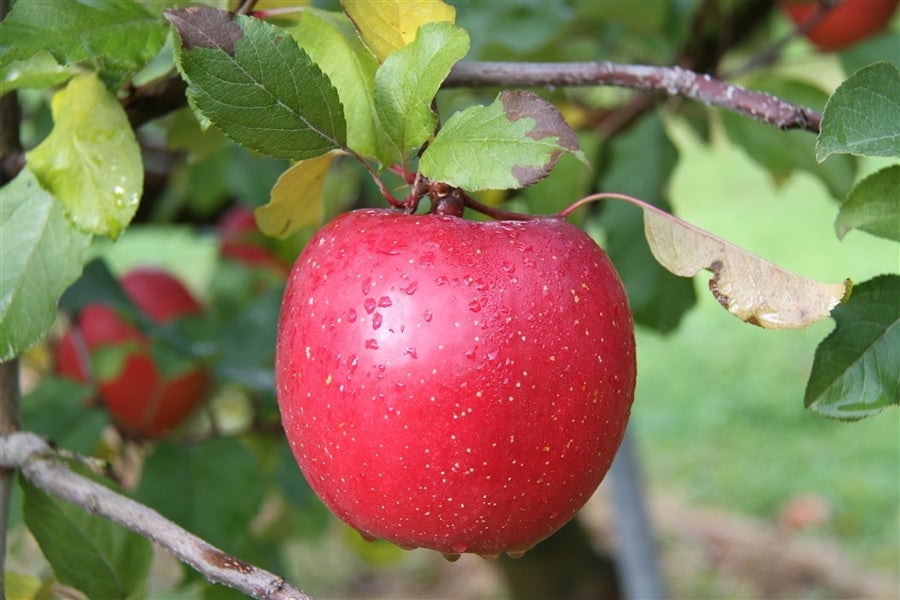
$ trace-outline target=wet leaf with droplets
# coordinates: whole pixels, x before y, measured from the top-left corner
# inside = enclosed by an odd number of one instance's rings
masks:
[[[646,203],[636,202],[644,211],[645,233],[653,255],[665,268],[677,275],[689,277],[704,269],[712,271],[714,275],[709,284],[710,290],[723,307],[742,320],[769,329],[801,328],[824,318],[849,295],[850,283],[828,284],[808,279],[787,271],[745,250]]]
[[[54,95],[51,106],[54,122],[53,130],[28,156],[28,163],[40,183],[62,203],[70,219],[85,232],[117,238],[132,219],[138,207],[143,185],[143,165],[140,150],[123,108],[94,73],[72,79],[66,88]]]

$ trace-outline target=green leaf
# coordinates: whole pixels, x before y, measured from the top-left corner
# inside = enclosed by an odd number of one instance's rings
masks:
[[[138,500],[154,508],[173,521],[226,551],[235,552],[235,542],[246,537],[250,522],[257,513],[261,504],[263,485],[261,466],[255,456],[236,439],[218,438],[199,445],[184,446],[171,443],[160,443],[146,461],[136,496]],[[240,481],[240,489],[234,486]]]
[[[379,141],[378,159],[385,165],[400,163],[406,165],[409,150],[422,145],[433,133],[437,124],[437,117],[431,108],[431,102],[453,65],[465,55],[469,46],[469,38],[465,31],[449,22],[443,21],[421,25],[413,42],[388,56],[375,74],[375,105],[383,130],[383,136]]]
[[[64,83],[82,70],[78,67],[61,66],[47,51],[39,51],[30,58],[12,61],[9,65],[0,69],[0,96],[12,91],[22,88],[48,88]]]
[[[90,598],[130,598],[139,596],[150,569],[153,548],[148,540],[108,520],[89,514],[80,508],[53,498],[19,477],[24,493],[24,520],[61,583],[74,587]]]
[[[240,383],[259,392],[270,393],[274,390],[274,354],[278,317],[284,287],[278,286],[255,299],[234,316],[222,322],[211,336],[218,355],[214,367],[221,379]]]
[[[323,72],[284,30],[261,20],[204,7],[165,11],[165,16],[174,26],[181,43],[176,46],[176,60],[180,71],[188,83],[188,94],[195,107],[233,140],[250,149],[275,157],[296,160],[311,158],[346,145],[346,124],[337,91]]]
[[[91,238],[76,229],[66,217],[59,202],[42,189],[27,166],[14,180],[5,186],[0,194],[0,311],[0,361],[10,360],[34,344],[49,330],[56,316],[56,302],[65,289],[77,279],[82,269],[82,260]]]
[[[855,420],[874,415],[889,406],[900,404],[900,302],[900,275],[882,275],[856,286],[849,300],[832,312],[836,325],[834,331],[822,341],[816,351],[805,395],[805,406],[833,419]]]
[[[873,174],[864,179],[855,187],[841,207],[834,227],[839,239],[843,238],[850,229],[859,229],[873,235],[900,242],[900,178],[900,165],[892,165]]]
[[[738,146],[754,161],[768,170],[775,182],[782,182],[797,170],[808,172],[822,181],[830,193],[839,200],[843,200],[849,192],[854,182],[856,167],[854,159],[849,156],[839,156],[832,158],[826,166],[820,165],[815,159],[815,137],[808,132],[796,130],[784,131],[735,113],[722,111],[721,118],[728,138]],[[827,100],[825,92],[806,83],[778,78],[767,77],[753,80],[749,85],[798,104],[820,110]]]
[[[420,167],[422,174],[432,179],[471,191],[490,189],[515,189],[528,186],[546,177],[564,151],[584,160],[577,137],[556,108],[533,93],[526,91],[503,91],[490,106],[474,106],[453,115],[441,129],[422,157]]]
[[[288,30],[316,65],[323,70],[335,87],[342,103],[347,124],[347,146],[364,156],[377,157],[377,137],[378,123],[374,99],[375,73],[379,63],[359,39],[351,23],[341,15],[307,7],[301,14],[300,21]]]
[[[605,205],[599,218],[607,232],[606,249],[623,281],[636,322],[665,333],[676,328],[684,315],[697,302],[692,280],[676,276],[665,269],[654,259],[644,235],[644,225],[641,212],[624,203],[615,202]],[[668,137],[659,116],[654,115],[643,119],[626,133],[616,138],[607,155],[609,167],[597,183],[600,190],[630,194],[667,211],[672,211],[668,199],[668,183],[678,159],[677,150]]]
[[[872,156],[900,157],[900,71],[888,62],[879,62],[859,70],[839,86],[828,101],[823,114],[821,129],[816,146],[816,158],[820,163],[833,154],[845,153]]]
[[[113,88],[117,88],[132,74],[148,63],[158,52],[165,41],[166,31],[164,24],[132,0],[67,0],[63,2],[50,2],[34,0],[14,2],[12,9],[0,25],[0,79],[4,82],[4,93],[20,85],[5,88],[7,84],[22,80],[14,72],[23,72],[29,77],[35,74],[27,72],[35,66],[43,64],[41,70],[46,70],[45,62],[33,63],[28,60],[39,54],[48,53],[60,67],[80,65],[99,72],[102,79]]]
[[[131,220],[137,209],[143,186],[143,164],[140,149],[122,106],[94,74],[73,78],[65,89],[54,95],[52,102],[54,126],[49,136],[28,154],[28,163],[41,185],[59,199],[71,220],[84,231],[116,239]]]
[[[106,412],[98,408],[89,407],[93,400],[94,390],[88,386],[67,378],[46,377],[33,389],[22,397],[22,416],[24,428],[51,439],[61,447],[87,455],[94,453],[103,431],[110,421]]]

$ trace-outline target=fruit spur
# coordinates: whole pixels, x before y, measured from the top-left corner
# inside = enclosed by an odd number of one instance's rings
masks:
[[[632,317],[621,281],[606,254],[588,235],[559,216],[474,221],[462,218],[462,207],[437,201],[427,215],[394,209],[360,209],[340,215],[316,233],[296,262],[288,279],[281,310],[276,353],[276,388],[284,429],[300,468],[317,496],[339,517],[369,539],[386,539],[405,549],[430,548],[452,560],[466,552],[492,558],[504,552],[516,558],[559,529],[586,503],[605,475],[621,442],[633,400],[636,367]]]

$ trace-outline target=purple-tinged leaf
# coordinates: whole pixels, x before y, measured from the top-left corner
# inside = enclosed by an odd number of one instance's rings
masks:
[[[569,153],[586,162],[576,136],[555,107],[532,92],[524,91],[503,91],[491,105],[472,107],[452,116],[443,127],[423,155],[420,164],[422,174],[432,179],[471,191],[487,189],[517,189],[533,184],[547,176],[563,153]]]

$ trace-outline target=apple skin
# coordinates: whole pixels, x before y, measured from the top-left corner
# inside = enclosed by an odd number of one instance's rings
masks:
[[[559,219],[477,222],[451,216],[407,215],[386,209],[353,210],[335,219],[318,232],[295,263],[286,286],[279,323],[276,356],[276,388],[284,429],[301,470],[324,504],[368,539],[382,538],[408,549],[425,546],[453,557],[465,551],[492,558],[503,552],[517,557],[564,525],[586,502],[604,477],[621,441],[633,401],[636,368],[632,317],[622,285],[608,257],[583,231]]]
[[[97,382],[100,399],[113,420],[122,431],[134,437],[153,438],[161,436],[184,420],[202,401],[211,381],[208,371],[201,367],[196,367],[166,381],[154,364],[146,337],[135,327],[125,322],[108,306],[96,304],[84,307],[73,327],[77,332],[67,331],[56,347],[57,370],[61,375],[85,382],[90,380],[89,367],[77,346],[76,335],[80,336],[86,350],[91,353],[105,346],[127,346],[131,349],[120,371],[114,378]],[[181,316],[202,312],[202,307],[179,281],[164,271],[141,267],[126,274],[121,281],[122,288],[136,306],[155,322],[162,324]]]
[[[835,5],[816,26],[806,33],[807,38],[823,51],[834,51],[849,47],[881,31],[889,22],[892,15],[900,4],[900,0],[842,0]],[[780,5],[797,26],[802,24],[820,8],[817,1],[787,1]]]

